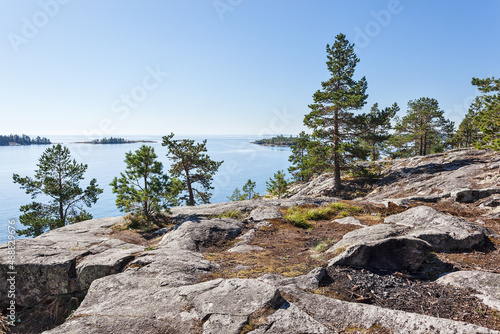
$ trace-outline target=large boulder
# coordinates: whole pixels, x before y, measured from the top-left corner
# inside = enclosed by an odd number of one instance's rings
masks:
[[[492,233],[486,229],[479,225],[458,217],[451,216],[440,212],[430,207],[424,206],[419,206],[398,214],[385,218],[384,223],[389,224],[393,224],[410,228],[405,235],[415,237],[426,241],[430,243],[434,250],[440,251],[463,250],[468,250],[484,242],[486,237]]]
[[[346,233],[341,240],[328,249],[327,252],[337,252],[344,251],[347,247],[358,244],[365,243],[376,242],[386,238],[395,237],[399,236],[403,234],[409,230],[409,228],[404,226],[393,225],[385,224],[379,224],[377,225],[369,226]]]
[[[426,242],[420,239],[409,237],[391,237],[369,242],[361,242],[348,247],[346,250],[328,262],[328,266],[349,266],[355,268],[368,268],[394,271],[399,270],[416,271],[426,259],[432,247]]]
[[[162,246],[167,246],[173,248],[195,251],[199,251],[203,247],[209,246],[234,238],[240,234],[242,230],[242,223],[236,220],[228,218],[221,218],[217,219],[193,219],[185,221],[178,225],[175,229],[164,236],[159,244]]]
[[[477,271],[460,271],[456,272],[450,273],[438,279],[437,283],[450,285],[461,288],[469,288],[478,291],[477,297],[481,299],[485,305],[500,311],[500,274]]]
[[[342,239],[331,247],[327,252],[334,252],[339,254],[329,262],[329,266],[338,265],[352,266],[358,268],[366,268],[390,270],[406,270],[415,271],[422,264],[430,250],[440,251],[467,250],[485,242],[486,236],[490,235],[490,231],[479,225],[466,220],[448,215],[426,206],[419,206],[398,214],[387,217],[383,224],[365,227],[350,232],[344,235]]]

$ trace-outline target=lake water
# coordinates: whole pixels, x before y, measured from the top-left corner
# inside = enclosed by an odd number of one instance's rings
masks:
[[[211,199],[211,203],[225,202],[237,186],[240,190],[249,178],[256,183],[256,191],[265,195],[266,182],[278,170],[287,170],[290,164],[288,160],[290,153],[289,148],[259,146],[251,143],[257,137],[227,136],[208,136],[202,137],[194,136],[188,138],[200,141],[207,138],[207,147],[209,156],[216,161],[225,160],[216,175],[212,184],[215,188]],[[118,216],[123,214],[116,208],[114,195],[109,184],[113,178],[125,170],[125,152],[134,151],[144,144],[138,143],[131,144],[101,145],[78,144],[74,142],[86,140],[84,138],[73,136],[46,136],[54,143],[62,143],[70,149],[73,158],[89,166],[84,176],[85,180],[81,184],[82,188],[86,187],[90,178],[96,178],[100,187],[104,189],[97,203],[88,210],[95,218]],[[49,146],[45,145],[0,147],[0,244],[7,241],[8,230],[7,225],[10,220],[18,220],[20,206],[32,202],[31,197],[24,192],[18,185],[12,182],[12,176],[14,172],[22,176],[33,176],[40,156]],[[168,170],[169,162],[166,147],[161,146],[161,136],[122,136],[130,140],[153,140],[158,142],[146,144],[153,146],[159,159],[164,165],[164,171]],[[176,135],[176,140],[184,137]]]

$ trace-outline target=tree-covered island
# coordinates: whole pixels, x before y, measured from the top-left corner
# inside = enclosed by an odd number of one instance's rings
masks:
[[[24,134],[20,136],[21,135],[15,135],[9,134],[11,135],[0,135],[0,146],[13,146],[36,145],[40,145],[51,144],[51,142],[48,138],[37,136],[36,138],[32,139],[28,136]]]
[[[274,137],[257,140],[251,143],[266,146],[272,146],[289,147],[297,144],[297,137],[289,136],[279,135]]]
[[[105,137],[101,139],[95,139],[90,141],[76,142],[78,144],[121,144],[140,143],[155,143],[155,141],[141,140],[127,140],[123,138],[116,138],[112,137],[108,138]]]

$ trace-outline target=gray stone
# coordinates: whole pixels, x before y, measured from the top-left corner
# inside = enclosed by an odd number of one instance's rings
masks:
[[[495,208],[500,206],[500,195],[493,195],[487,198],[483,201],[482,200],[481,204],[478,206],[485,207]]]
[[[207,260],[199,253],[187,250],[165,247],[160,247],[156,250],[139,255],[134,261],[130,263],[128,271],[133,271],[136,276],[147,281],[153,279],[156,286],[171,287],[176,287],[196,283],[200,275],[208,272],[214,268],[214,264]]]
[[[457,189],[451,192],[451,197],[454,201],[462,203],[473,203],[479,200],[490,196],[494,194],[500,194],[500,188],[494,188],[476,189],[460,188],[462,189]]]
[[[477,271],[459,271],[457,272],[453,272],[439,278],[436,282],[440,284],[447,284],[461,288],[470,288],[478,291],[477,297],[481,299],[485,305],[500,311],[500,274]]]
[[[279,211],[273,208],[265,207],[267,208],[259,208],[252,210],[248,218],[256,222],[265,221],[265,220],[282,218],[283,214]]]
[[[246,244],[252,240],[255,234],[255,229],[252,229],[250,230],[244,234],[237,237],[237,240],[240,240],[234,245],[237,246]]]
[[[300,334],[307,333],[324,334],[335,333],[326,326],[317,321],[305,312],[292,303],[284,303],[278,310],[266,318],[264,323],[256,330],[249,332],[249,334],[281,334],[285,333],[290,334]]]
[[[237,246],[230,248],[232,249],[227,250],[227,252],[238,253],[248,253],[250,252],[261,251],[265,249],[259,246],[244,244],[242,244]]]
[[[53,296],[85,291],[94,279],[117,273],[140,252],[144,250],[143,246],[135,245],[112,239],[110,227],[122,221],[121,217],[90,220],[70,225],[50,231],[37,238],[16,240],[16,301],[18,306],[25,307],[32,307],[44,300],[49,299]],[[0,276],[5,277],[7,272],[11,271],[8,266],[7,258],[8,246],[5,244],[0,246]],[[0,284],[0,305],[4,305],[8,302],[5,284]]]
[[[172,231],[166,234],[160,242],[159,245],[174,248],[195,251],[199,251],[200,247],[212,245],[216,244],[216,243],[234,238],[240,234],[242,230],[242,223],[236,220],[228,218],[219,218],[210,220],[206,219],[196,220],[188,220],[181,223]]]
[[[277,308],[283,303],[277,287],[256,280],[248,279],[219,279],[202,283],[177,287],[160,287],[151,280],[144,280],[129,272],[125,272],[94,281],[89,290],[87,296],[74,315],[62,325],[45,333],[49,334],[64,333],[130,333],[134,332],[149,333],[194,333],[202,331],[206,333],[239,333],[250,315],[266,307]]]
[[[500,176],[498,172],[500,165],[500,154],[492,151],[466,149],[468,150],[455,150],[442,153],[394,160],[386,160],[374,162],[382,168],[382,179],[376,183],[376,188],[363,200],[370,201],[382,201],[392,198],[412,198],[411,201],[420,200],[438,200],[442,197],[449,197],[452,192],[465,188],[477,188],[481,189],[498,187]]]
[[[289,207],[309,204],[310,205],[321,205],[334,202],[338,202],[341,199],[333,197],[322,197],[314,198],[302,196],[294,196],[294,199],[270,199],[260,198],[256,199],[221,203],[207,204],[195,206],[189,206],[175,207],[170,209],[174,218],[184,218],[192,216],[217,216],[229,212],[240,211],[244,213],[249,213],[253,210],[259,208],[269,208],[278,209],[284,207]]]
[[[341,240],[333,245],[327,252],[337,252],[343,250],[352,245],[363,243],[375,242],[387,238],[392,237],[396,237],[402,235],[406,232],[409,231],[409,227],[395,225],[385,224],[379,224],[377,225],[369,226],[346,233]]]
[[[244,270],[248,270],[252,267],[243,265],[237,265],[234,269],[235,272]]]
[[[255,226],[256,229],[260,229],[264,227],[268,227],[272,226],[272,223],[271,223],[267,221],[264,221],[257,223]]]
[[[434,249],[439,251],[462,250],[467,250],[485,241],[485,237],[491,233],[485,228],[464,219],[448,215],[426,206],[419,206],[398,214],[387,217],[384,222],[390,224],[395,224],[405,226],[411,229],[404,235],[417,237],[430,243]]]
[[[420,239],[409,237],[392,237],[375,241],[358,243],[348,247],[346,250],[328,262],[328,266],[348,266],[356,268],[365,268],[389,270],[401,270],[416,271],[424,261],[432,248],[430,244]]]
[[[307,290],[308,289],[314,289],[318,288],[323,281],[327,275],[326,268],[319,267],[312,270],[307,274],[294,277],[286,277],[281,275],[273,274],[265,274],[257,279],[276,286],[284,286],[292,284],[297,286],[301,289]]]
[[[335,187],[333,173],[325,173],[310,181],[304,184],[300,184],[288,190],[292,199],[299,198],[305,196],[314,197],[329,196],[329,195]]]
[[[348,224],[360,226],[366,226],[362,224],[361,224],[360,220],[350,216],[348,217],[332,220],[335,222],[341,224]]]

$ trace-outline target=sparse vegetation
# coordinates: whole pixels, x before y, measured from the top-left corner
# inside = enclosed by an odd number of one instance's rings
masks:
[[[147,228],[149,223],[154,223],[154,220],[161,216],[161,210],[166,210],[170,207],[178,205],[178,201],[177,197],[181,190],[181,182],[175,178],[171,178],[166,174],[163,173],[163,166],[161,162],[156,161],[157,157],[153,147],[143,145],[137,151],[126,153],[125,163],[127,164],[125,172],[120,174],[120,177],[115,177],[111,183],[113,193],[117,194],[116,203],[117,207],[123,212],[130,212],[133,214],[128,216],[130,223],[129,227],[140,227]]]
[[[221,214],[217,215],[213,215],[209,216],[210,219],[223,218],[242,219],[246,217],[248,215],[239,210],[235,210],[233,211],[226,211]]]
[[[267,191],[271,194],[278,197],[278,199],[282,198],[287,192],[287,187],[289,186],[290,182],[285,178],[285,174],[284,171],[280,170],[275,173],[273,177],[268,180],[270,181],[266,181]]]
[[[357,214],[361,212],[362,208],[340,202],[336,202],[325,206],[315,207],[305,207],[301,206],[289,208],[284,217],[297,227],[309,229],[313,227],[308,221],[328,220],[338,217],[344,217]]]

